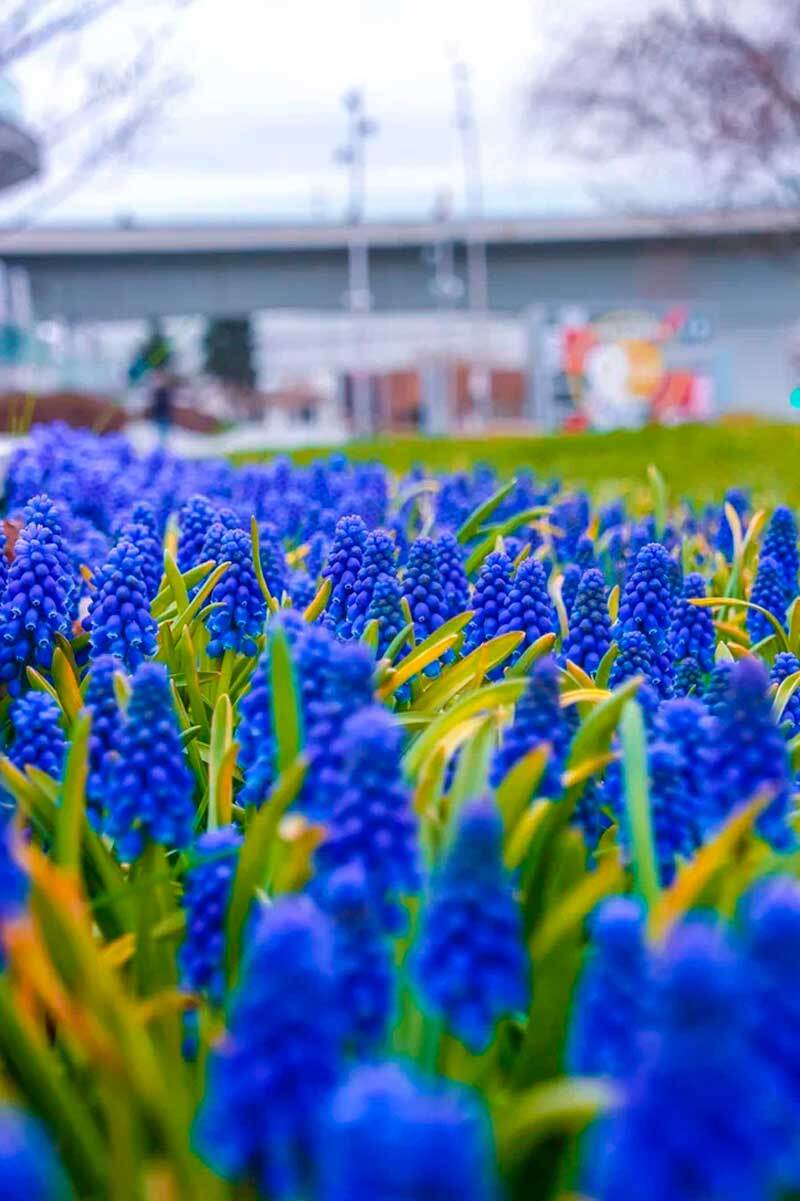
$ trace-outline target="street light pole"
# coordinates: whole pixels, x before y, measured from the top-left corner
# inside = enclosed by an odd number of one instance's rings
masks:
[[[373,424],[369,370],[365,358],[367,323],[366,319],[371,307],[368,240],[364,227],[364,216],[366,196],[366,140],[377,132],[377,124],[367,116],[362,92],[358,89],[351,89],[342,97],[348,120],[347,142],[336,151],[336,160],[348,168],[349,193],[347,218],[350,230],[348,244],[348,290],[346,300],[351,314],[353,337],[353,361],[351,375],[353,386],[353,423],[355,433],[364,436],[373,433]]]
[[[453,76],[456,118],[456,124],[461,136],[461,144],[466,214],[465,233],[467,268],[468,303],[472,317],[474,348],[469,370],[469,386],[475,424],[481,428],[487,424],[491,414],[488,333],[488,269],[486,244],[482,236],[481,223],[484,211],[484,197],[479,132],[476,119],[468,64],[457,57],[453,62]]]

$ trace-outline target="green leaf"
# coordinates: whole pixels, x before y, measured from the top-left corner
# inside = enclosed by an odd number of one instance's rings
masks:
[[[647,740],[642,709],[636,700],[630,700],[623,710],[620,726],[625,803],[631,840],[633,871],[638,891],[651,910],[660,897],[660,889],[651,816],[647,751]]]
[[[656,539],[660,539],[667,524],[668,503],[666,482],[660,471],[654,464],[650,464],[647,469],[647,473],[653,496],[653,513],[655,521],[655,527]]]
[[[171,632],[173,639],[178,639],[184,628],[188,627],[200,611],[219,581],[231,565],[228,560],[219,564],[212,572],[186,608],[176,617],[171,626]]]
[[[612,737],[624,708],[627,703],[635,694],[643,681],[643,676],[635,676],[625,681],[605,700],[595,706],[582,721],[573,741],[567,765],[567,769],[578,769],[583,761],[605,754],[609,749]]]
[[[302,744],[302,718],[299,693],[294,666],[285,630],[277,624],[269,633],[269,663],[273,730],[275,735],[278,771],[282,773],[298,758]]]
[[[208,785],[209,789],[208,812],[208,829],[213,830],[230,823],[232,814],[233,792],[232,769],[237,747],[233,742],[233,710],[229,695],[223,694],[216,700],[211,725],[209,751]]]
[[[531,750],[515,763],[501,781],[497,789],[497,800],[502,816],[507,837],[514,828],[525,810],[537,796],[537,789],[546,769],[551,752],[551,744],[543,743]]]
[[[541,636],[522,653],[515,663],[505,669],[505,678],[515,678],[524,677],[529,674],[529,669],[533,664],[552,650],[556,639],[555,633],[547,633]]]
[[[499,635],[483,643],[463,659],[454,664],[446,666],[437,680],[427,687],[419,699],[419,708],[425,712],[434,712],[442,708],[465,687],[471,684],[478,686],[487,675],[509,657],[524,638],[523,631],[513,631],[507,634]]]
[[[256,517],[252,515],[250,525],[253,562],[255,573],[263,596],[266,602],[269,611],[276,614],[280,609],[280,604],[272,594],[265,579],[260,553],[260,533]]]
[[[549,1080],[520,1094],[513,1094],[495,1111],[494,1120],[497,1136],[497,1152],[501,1165],[507,1171],[526,1156],[537,1144],[558,1134],[578,1134],[588,1127],[597,1117],[613,1108],[618,1101],[617,1091],[610,1081],[591,1077],[574,1077]]]
[[[551,512],[550,508],[546,506],[538,506],[514,514],[505,521],[493,527],[477,531],[479,535],[485,535],[479,543],[472,550],[465,563],[465,572],[470,575],[474,573],[499,542],[502,548],[503,539],[523,524],[533,523],[538,519]],[[519,565],[515,558],[515,566]]]
[[[517,480],[513,478],[500,488],[489,498],[476,507],[460,528],[457,534],[458,541],[462,544],[468,543],[476,534],[482,525],[510,494],[516,486]]]
[[[486,792],[492,753],[496,745],[496,721],[493,715],[487,715],[470,739],[462,747],[453,783],[449,792],[449,805],[451,819],[459,810],[466,800],[479,797]]]
[[[595,673],[595,682],[598,687],[603,688],[607,688],[609,683],[612,667],[619,653],[619,646],[616,642],[612,642],[601,660]]]
[[[779,723],[781,720],[787,704],[800,685],[800,670],[790,675],[783,680],[778,687],[773,701],[772,710],[775,720]]]
[[[189,599],[186,581],[179,571],[173,557],[168,550],[164,552],[164,564],[166,579],[178,612],[184,611],[189,606]]]
[[[455,632],[432,641],[428,640],[409,653],[387,677],[378,690],[379,699],[389,699],[405,683],[423,671],[428,666],[446,654],[457,643],[459,635]]]
[[[481,687],[461,698],[449,709],[437,715],[413,743],[405,757],[405,767],[412,775],[416,772],[446,734],[463,720],[477,713],[491,713],[504,706],[514,704],[524,693],[527,682],[523,680],[506,680]]]
[[[279,778],[269,797],[251,820],[240,852],[231,892],[231,896],[226,923],[226,965],[229,984],[235,980],[238,970],[245,924],[254,897],[265,881],[271,848],[283,816],[299,794],[307,771],[307,762],[301,757],[291,763]]]
[[[72,725],[63,781],[61,803],[58,809],[56,833],[55,860],[63,868],[77,873],[81,859],[81,847],[86,805],[86,786],[88,777],[89,737],[91,726],[91,717],[87,712],[75,719]]]
[[[304,611],[303,617],[306,622],[314,622],[326,608],[332,591],[333,583],[331,577],[327,577],[322,581],[314,598]]]
[[[751,609],[760,613],[765,617],[771,626],[782,651],[790,650],[786,634],[778,618],[764,607],[744,599],[733,597],[707,597],[705,598],[690,598],[689,603],[697,607],[727,607]]]
[[[83,706],[83,700],[73,662],[60,648],[56,647],[53,654],[51,670],[57,693],[59,702],[68,722],[74,721]]]
[[[107,1162],[106,1149],[91,1112],[88,1094],[78,1081],[73,1082],[65,1072],[50,1044],[34,1035],[22,1016],[8,980],[2,979],[0,983],[0,1046],[5,1069],[30,1107],[42,1118],[57,1138],[61,1155],[83,1196],[105,1196]]]

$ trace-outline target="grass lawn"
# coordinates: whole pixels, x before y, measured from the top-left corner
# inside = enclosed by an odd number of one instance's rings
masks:
[[[504,477],[525,466],[546,477],[556,476],[571,484],[581,484],[603,493],[612,485],[616,491],[641,484],[649,463],[655,463],[667,480],[673,494],[701,499],[719,496],[728,487],[735,485],[751,488],[759,500],[791,502],[800,505],[800,425],[768,423],[742,419],[708,426],[658,427],[601,434],[559,435],[536,437],[487,436],[471,439],[403,437],[350,444],[347,455],[356,459],[379,459],[400,472],[419,462],[434,470],[458,470],[480,461],[493,465]],[[324,453],[318,448],[296,452],[293,456],[297,462],[308,462]]]

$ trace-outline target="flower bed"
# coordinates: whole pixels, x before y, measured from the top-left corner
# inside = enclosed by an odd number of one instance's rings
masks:
[[[525,472],[506,482],[480,466],[468,473],[402,476],[337,455],[306,466],[181,461],[162,451],[138,457],[122,437],[38,426],[8,468],[0,604],[2,720],[0,863],[0,1197],[205,1201],[255,1197],[291,1201],[562,1201],[579,1195],[603,1201],[720,1201],[780,1198],[798,1187],[800,913],[794,788],[800,760],[798,530],[791,509],[754,510],[749,495],[735,490],[703,510],[676,500],[655,469],[633,499],[600,503]]]

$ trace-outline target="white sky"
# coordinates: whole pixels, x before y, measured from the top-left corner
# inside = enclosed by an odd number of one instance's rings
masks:
[[[344,209],[344,170],[333,163],[333,152],[346,127],[340,96],[349,86],[362,86],[381,132],[369,147],[368,216],[426,216],[443,188],[461,199],[461,183],[448,46],[471,64],[477,114],[481,129],[487,210],[500,214],[575,212],[597,203],[584,169],[560,158],[531,129],[525,110],[525,84],[554,43],[565,13],[573,20],[594,7],[591,0],[196,0],[182,13],[169,49],[169,59],[192,77],[191,88],[170,106],[133,159],[106,169],[47,214],[47,220],[112,221],[126,214],[139,219],[337,219]],[[18,74],[27,111],[34,119],[51,99],[51,64],[40,58]],[[86,55],[108,53],[119,37],[135,37],[135,23],[114,21],[85,42]],[[21,194],[3,202],[0,218],[9,219],[26,198]]]

